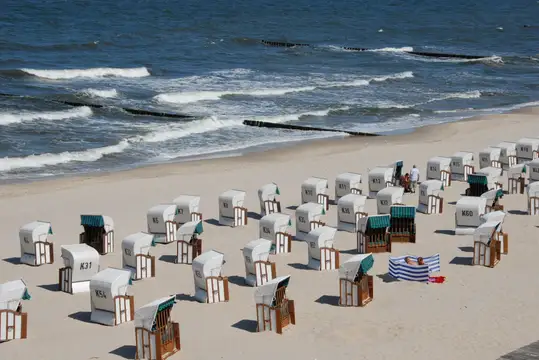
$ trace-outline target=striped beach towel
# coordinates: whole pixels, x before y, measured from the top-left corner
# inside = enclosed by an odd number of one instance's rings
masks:
[[[429,278],[431,273],[440,271],[440,254],[435,254],[435,255],[423,258],[425,265],[409,265],[404,261],[407,257],[416,262],[418,257],[416,256],[409,255],[397,257],[389,257],[389,274],[396,279],[423,282],[429,282]]]

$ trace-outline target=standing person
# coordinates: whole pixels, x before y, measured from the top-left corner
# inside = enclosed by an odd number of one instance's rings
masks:
[[[412,193],[415,193],[418,181],[419,181],[420,175],[419,169],[416,168],[416,165],[413,165],[413,167],[410,172],[410,174]]]

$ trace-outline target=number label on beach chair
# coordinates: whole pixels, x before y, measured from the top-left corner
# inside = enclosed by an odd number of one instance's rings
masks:
[[[82,270],[91,269],[92,265],[92,262],[81,262],[80,266],[80,270]]]
[[[341,210],[342,213],[349,214],[351,213],[349,208],[345,207],[342,207]]]
[[[269,228],[264,226],[262,228],[263,233],[268,234],[272,233],[271,232]]]
[[[309,196],[313,196],[313,190],[309,189],[305,189],[305,195]]]
[[[381,183],[381,179],[379,178],[373,178],[372,181],[373,184],[379,184]]]
[[[470,217],[474,216],[474,215],[473,211],[469,210],[462,210],[462,216]]]
[[[343,183],[339,183],[338,186],[339,189],[343,190],[347,190],[347,185]]]
[[[301,216],[299,216],[298,219],[298,221],[302,223],[306,223],[306,221],[305,217]]]
[[[386,206],[388,205],[388,200],[380,200],[380,204]]]

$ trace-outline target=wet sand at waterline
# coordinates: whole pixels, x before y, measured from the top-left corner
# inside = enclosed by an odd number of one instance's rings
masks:
[[[283,358],[329,360],[350,357],[356,359],[492,359],[536,340],[539,320],[539,289],[531,279],[538,273],[536,217],[520,214],[526,210],[526,195],[507,195],[500,201],[509,212],[503,228],[509,235],[509,252],[494,269],[467,265],[471,260],[472,236],[444,235],[444,230],[454,230],[454,205],[466,188],[466,183],[454,182],[444,193],[444,213],[440,215],[417,214],[417,244],[394,244],[392,255],[441,255],[441,275],[448,277],[445,284],[386,282],[379,276],[388,273],[388,253],[375,254],[375,264],[369,274],[374,275],[374,300],[364,308],[345,308],[332,305],[338,295],[338,271],[320,272],[304,269],[300,264],[307,264],[307,245],[294,240],[291,254],[270,256],[277,265],[277,276],[291,274],[288,296],[296,303],[296,325],[287,327],[282,335],[253,332],[256,318],[253,288],[243,286],[244,266],[241,250],[247,242],[258,238],[258,221],[250,218],[247,226],[239,228],[221,227],[204,222],[203,250],[215,249],[225,254],[224,275],[231,278],[229,303],[204,304],[180,299],[173,310],[173,319],[180,323],[182,350],[170,359],[268,359]],[[0,260],[0,282],[24,278],[33,299],[23,302],[23,310],[28,313],[28,338],[0,344],[0,359],[28,358],[61,360],[134,358],[134,322],[109,327],[87,322],[90,305],[90,293],[71,295],[51,290],[58,281],[58,270],[62,265],[60,245],[77,243],[80,231],[80,214],[100,214],[112,216],[115,223],[116,252],[101,257],[101,269],[121,266],[121,240],[127,235],[147,229],[146,212],[153,205],[170,202],[181,193],[201,195],[201,210],[205,220],[218,218],[218,194],[230,189],[241,189],[247,191],[246,206],[251,212],[259,212],[257,189],[270,181],[279,184],[283,213],[295,214],[286,207],[300,205],[300,184],[310,176],[327,177],[332,199],[335,177],[342,172],[358,172],[364,176],[363,191],[367,191],[366,175],[369,169],[403,159],[406,172],[416,163],[424,178],[427,159],[437,155],[449,156],[458,151],[472,151],[476,154],[487,146],[539,135],[538,109],[528,108],[509,114],[488,116],[447,124],[424,127],[411,134],[372,138],[349,138],[341,140],[324,140],[244,156],[155,166],[115,173],[0,186],[0,227],[3,231],[2,259],[20,257],[18,227],[35,220],[51,221],[56,263],[36,268]],[[192,266],[157,260],[155,278],[136,281],[129,291],[135,298],[135,309],[159,297],[174,294],[194,295]],[[341,252],[341,263],[352,255],[356,246],[356,234],[337,232],[336,246]],[[175,244],[154,246],[150,252],[158,259],[165,255],[176,256]],[[336,207],[332,206],[322,220],[336,227]],[[417,206],[417,194],[405,194],[404,203]],[[375,200],[367,200],[366,211],[376,213]]]

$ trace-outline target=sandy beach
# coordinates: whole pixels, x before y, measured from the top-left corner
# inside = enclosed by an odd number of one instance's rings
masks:
[[[507,195],[500,201],[509,212],[504,227],[509,236],[509,252],[494,269],[458,264],[471,257],[472,236],[452,236],[436,230],[454,230],[454,204],[468,186],[455,181],[444,193],[445,202],[443,215],[417,215],[417,244],[393,244],[393,256],[409,254],[424,256],[441,253],[441,275],[448,277],[445,284],[427,284],[401,281],[386,283],[380,276],[388,272],[388,253],[377,254],[370,274],[374,276],[374,300],[364,308],[343,308],[316,300],[338,296],[338,271],[320,272],[301,268],[307,261],[307,245],[294,240],[291,254],[270,257],[277,263],[277,275],[292,275],[287,295],[296,302],[296,325],[287,327],[283,335],[252,332],[256,316],[253,288],[242,285],[244,264],[240,249],[248,242],[258,238],[258,221],[250,218],[247,226],[240,228],[221,227],[204,222],[203,250],[213,249],[225,253],[224,275],[231,277],[229,303],[203,304],[188,300],[194,292],[192,267],[158,260],[155,278],[135,282],[130,288],[137,308],[159,297],[175,294],[180,298],[173,311],[173,318],[180,323],[182,350],[170,359],[268,359],[283,358],[300,360],[367,359],[464,359],[491,360],[536,340],[539,320],[539,286],[526,280],[538,272],[536,219],[518,212],[526,210],[526,195]],[[153,205],[170,202],[181,193],[201,195],[201,210],[205,220],[218,218],[217,196],[228,189],[241,189],[247,192],[246,206],[250,211],[259,212],[257,189],[271,181],[279,185],[284,212],[293,215],[294,211],[286,208],[300,204],[300,184],[310,176],[328,177],[330,198],[334,198],[334,177],[343,172],[358,172],[364,176],[363,189],[367,189],[366,177],[369,169],[403,159],[406,172],[416,163],[424,180],[427,159],[437,155],[449,156],[458,151],[472,151],[476,154],[487,146],[539,135],[538,108],[527,108],[509,114],[493,115],[447,124],[428,126],[406,135],[316,141],[291,147],[236,157],[154,166],[115,173],[0,186],[0,227],[3,231],[0,283],[21,278],[28,284],[32,299],[23,303],[23,310],[28,313],[28,339],[11,341],[0,345],[0,359],[53,359],[57,360],[134,358],[135,339],[133,322],[111,327],[87,322],[90,305],[90,293],[71,295],[54,290],[61,265],[60,245],[77,243],[81,230],[79,214],[101,214],[111,216],[115,221],[116,252],[101,257],[101,269],[121,266],[121,240],[127,235],[147,229],[146,212]],[[51,221],[56,263],[36,268],[4,260],[20,257],[18,227],[35,220]],[[356,234],[338,232],[335,242],[344,262],[356,249]],[[177,252],[174,244],[155,246],[150,252],[158,258]],[[332,227],[337,223],[335,205],[322,220]],[[417,205],[417,195],[405,194],[405,204]],[[375,200],[367,200],[368,213],[376,213]]]

